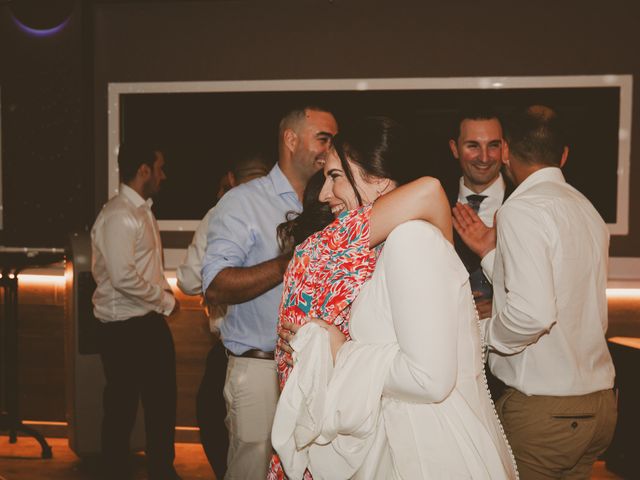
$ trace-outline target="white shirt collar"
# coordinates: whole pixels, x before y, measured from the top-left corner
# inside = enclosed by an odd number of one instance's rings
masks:
[[[567,183],[560,168],[551,166],[549,167],[545,167],[529,175],[513,192],[510,198],[518,195],[528,190],[537,184],[546,182],[563,183]]]
[[[478,193],[486,196],[496,201],[499,206],[503,203],[505,193],[506,185],[501,173],[500,173],[493,183],[483,191]],[[476,193],[469,189],[464,183],[464,177],[461,177],[459,181],[459,192],[458,201],[462,203],[468,203],[466,197]]]
[[[120,184],[119,192],[127,199],[137,208],[145,204],[150,208],[153,204],[153,201],[150,197],[146,200],[141,197],[134,189],[125,184]]]

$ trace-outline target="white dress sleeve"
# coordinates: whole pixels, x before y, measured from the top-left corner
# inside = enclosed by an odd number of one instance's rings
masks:
[[[399,347],[385,381],[384,395],[413,403],[435,403],[446,399],[455,386],[457,374],[458,301],[461,285],[467,280],[467,275],[452,247],[437,228],[425,222],[413,221],[397,227],[389,236],[384,248],[384,269],[392,319]]]

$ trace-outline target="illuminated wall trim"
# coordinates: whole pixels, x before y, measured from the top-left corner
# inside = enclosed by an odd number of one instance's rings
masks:
[[[65,279],[64,270],[50,268],[48,273],[44,273],[48,269],[38,269],[36,274],[28,270],[24,273],[20,273],[18,277],[18,282],[20,286],[30,285],[37,286],[44,286],[49,285],[57,287],[64,287],[65,283]],[[607,298],[640,298],[640,279],[635,280],[612,280],[608,281]],[[175,289],[177,285],[175,270],[167,270],[165,275],[170,286]]]

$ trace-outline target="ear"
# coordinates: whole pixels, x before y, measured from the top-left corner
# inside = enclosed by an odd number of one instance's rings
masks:
[[[284,144],[289,151],[293,152],[295,149],[297,145],[298,139],[298,135],[291,129],[286,129],[284,132],[283,136]]]
[[[145,180],[150,176],[152,172],[151,169],[148,164],[144,163],[142,163],[139,167],[136,175],[142,179]]]
[[[453,139],[450,139],[449,142],[449,146],[453,156],[454,156],[455,159],[459,159],[459,154],[457,146],[457,142]]]
[[[560,162],[560,167],[562,168],[565,164],[568,158],[569,151],[569,147],[567,146],[565,146],[563,150],[563,153]]]
[[[227,178],[228,182],[231,187],[234,187],[238,185],[237,179],[235,175],[232,171],[228,171],[227,174]]]
[[[507,142],[503,140],[502,143],[502,162],[503,164],[508,166],[509,164],[509,147]]]

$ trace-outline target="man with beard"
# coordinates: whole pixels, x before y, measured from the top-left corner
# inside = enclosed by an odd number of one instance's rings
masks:
[[[279,126],[279,160],[268,175],[231,189],[219,202],[210,220],[202,272],[202,284],[207,301],[215,305],[228,304],[229,308],[220,329],[223,343],[230,358],[224,392],[228,412],[226,421],[229,431],[229,446],[227,479],[265,479],[271,454],[270,432],[278,396],[276,369],[273,353],[275,349],[277,313],[282,293],[281,282],[291,254],[281,255],[276,236],[276,226],[285,221],[287,212],[302,210],[301,199],[308,180],[323,166],[332,138],[337,132],[337,124],[332,114],[320,107],[309,106],[293,110],[283,117]]]
[[[151,145],[141,142],[128,142],[120,146],[118,160],[121,183],[118,194],[105,205],[96,220],[92,230],[92,272],[97,285],[93,298],[95,316],[99,319],[98,340],[106,381],[103,400],[102,451],[107,478],[129,478],[129,441],[140,399],[144,410],[149,479],[178,479],[173,466],[176,411],[176,371],[173,339],[165,318],[180,308],[163,274],[163,257],[158,226],[151,210],[151,197],[159,192],[161,182],[165,180],[163,153]]]

